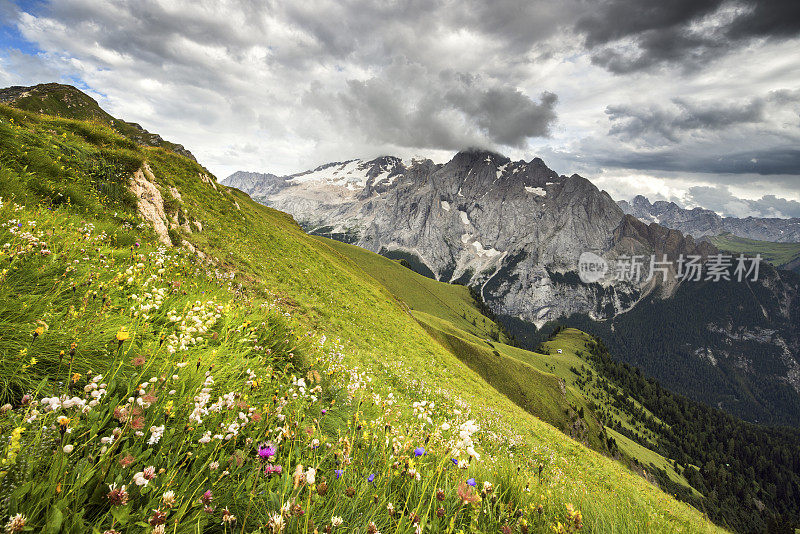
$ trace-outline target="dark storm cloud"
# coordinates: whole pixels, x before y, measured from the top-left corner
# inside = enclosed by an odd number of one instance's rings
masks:
[[[365,81],[349,80],[344,91],[332,93],[319,86],[312,88],[304,97],[304,104],[320,111],[345,131],[364,136],[367,140],[412,148],[426,148],[458,150],[467,146],[525,146],[527,139],[534,137],[547,137],[556,119],[555,106],[558,100],[554,93],[543,92],[537,102],[514,87],[497,85],[471,75],[463,75],[446,71],[439,74],[434,84],[419,66],[397,65],[390,69],[392,73],[389,79],[373,78]]]
[[[797,187],[797,176],[800,172],[800,149],[791,147],[733,152],[720,152],[713,154],[705,153],[702,149],[693,151],[683,147],[658,150],[622,150],[615,153],[596,153],[590,160],[601,166],[653,171],[678,171],[692,173],[759,175],[775,175],[774,180],[790,186]],[[740,182],[729,177],[730,184]]]
[[[701,103],[680,99],[673,99],[671,108],[659,105],[635,106],[627,104],[608,106],[605,111],[612,123],[609,134],[628,140],[652,134],[659,136],[665,141],[679,142],[681,133],[693,130],[719,130],[739,124],[763,122],[765,104],[764,99],[755,98],[744,102],[734,103],[707,102]]]
[[[652,0],[608,0],[599,4],[594,12],[579,19],[575,27],[584,34],[586,48],[591,51],[593,62],[615,73],[621,74],[650,68],[667,63],[680,63],[683,68],[692,69],[738,48],[754,38],[776,39],[794,37],[800,34],[800,3],[795,0],[678,0],[674,1]]]

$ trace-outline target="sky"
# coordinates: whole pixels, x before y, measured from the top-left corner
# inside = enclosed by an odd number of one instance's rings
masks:
[[[444,163],[459,149],[478,147],[528,161],[537,155],[560,174],[580,173],[619,200],[639,194],[689,207],[701,206],[731,216],[800,216],[800,3],[796,0],[339,0],[267,1],[91,0],[27,1],[0,0],[0,87],[56,81],[73,84],[92,95],[111,115],[138,123],[169,140],[183,144],[220,179],[237,170],[286,174],[310,169],[327,162],[384,155],[423,156]]]

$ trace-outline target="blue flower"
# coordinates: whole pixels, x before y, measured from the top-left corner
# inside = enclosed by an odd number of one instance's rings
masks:
[[[373,473],[369,475],[367,479],[369,481],[367,482],[373,483],[373,486],[375,486],[374,480],[375,478],[375,474]]]
[[[339,479],[343,473],[345,471],[341,469],[336,469],[335,472],[336,479]]]
[[[426,454],[424,447],[418,447],[414,449],[414,453],[416,457],[422,456]]]
[[[476,482],[474,478],[471,478],[467,480],[467,484],[474,487],[476,486]]]
[[[458,464],[458,460],[455,458],[451,458],[451,460],[454,464],[455,465],[457,466]]]

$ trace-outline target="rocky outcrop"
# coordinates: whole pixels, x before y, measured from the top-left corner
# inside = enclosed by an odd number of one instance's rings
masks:
[[[158,188],[155,184],[156,180],[146,162],[139,170],[132,174],[130,181],[130,189],[138,200],[137,207],[139,215],[152,226],[161,243],[168,246],[172,245],[169,235],[168,219],[164,209],[164,201]]]

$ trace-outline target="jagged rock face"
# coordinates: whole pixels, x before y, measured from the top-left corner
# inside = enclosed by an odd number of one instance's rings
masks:
[[[376,252],[414,254],[439,280],[459,282],[480,287],[484,299],[499,313],[539,323],[574,313],[585,313],[601,318],[627,309],[637,300],[645,286],[636,284],[592,285],[569,283],[561,274],[577,270],[578,257],[587,250],[613,259],[635,240],[638,250],[664,249],[670,253],[693,253],[696,245],[678,233],[660,244],[664,230],[628,232],[619,230],[625,214],[610,196],[579,175],[559,176],[540,159],[516,162],[495,153],[474,150],[461,152],[443,166],[428,160],[406,161],[388,156],[369,161],[353,160],[323,165],[312,171],[284,177],[237,172],[223,182],[241,189],[263,203],[291,214],[311,232],[337,236]]]
[[[675,229],[698,238],[705,236],[712,236],[728,233],[750,239],[779,242],[800,242],[800,218],[783,219],[775,218],[749,218],[721,217],[714,212],[703,208],[685,209],[672,202],[660,201],[652,203],[645,197],[638,195],[631,202],[623,201],[617,202],[623,211],[643,221],[655,222],[667,227]]]
[[[255,198],[264,197],[276,193],[286,186],[285,178],[277,176],[273,174],[266,174],[250,172],[237,171],[225,180],[226,185],[239,189],[248,193],[251,197]]]

